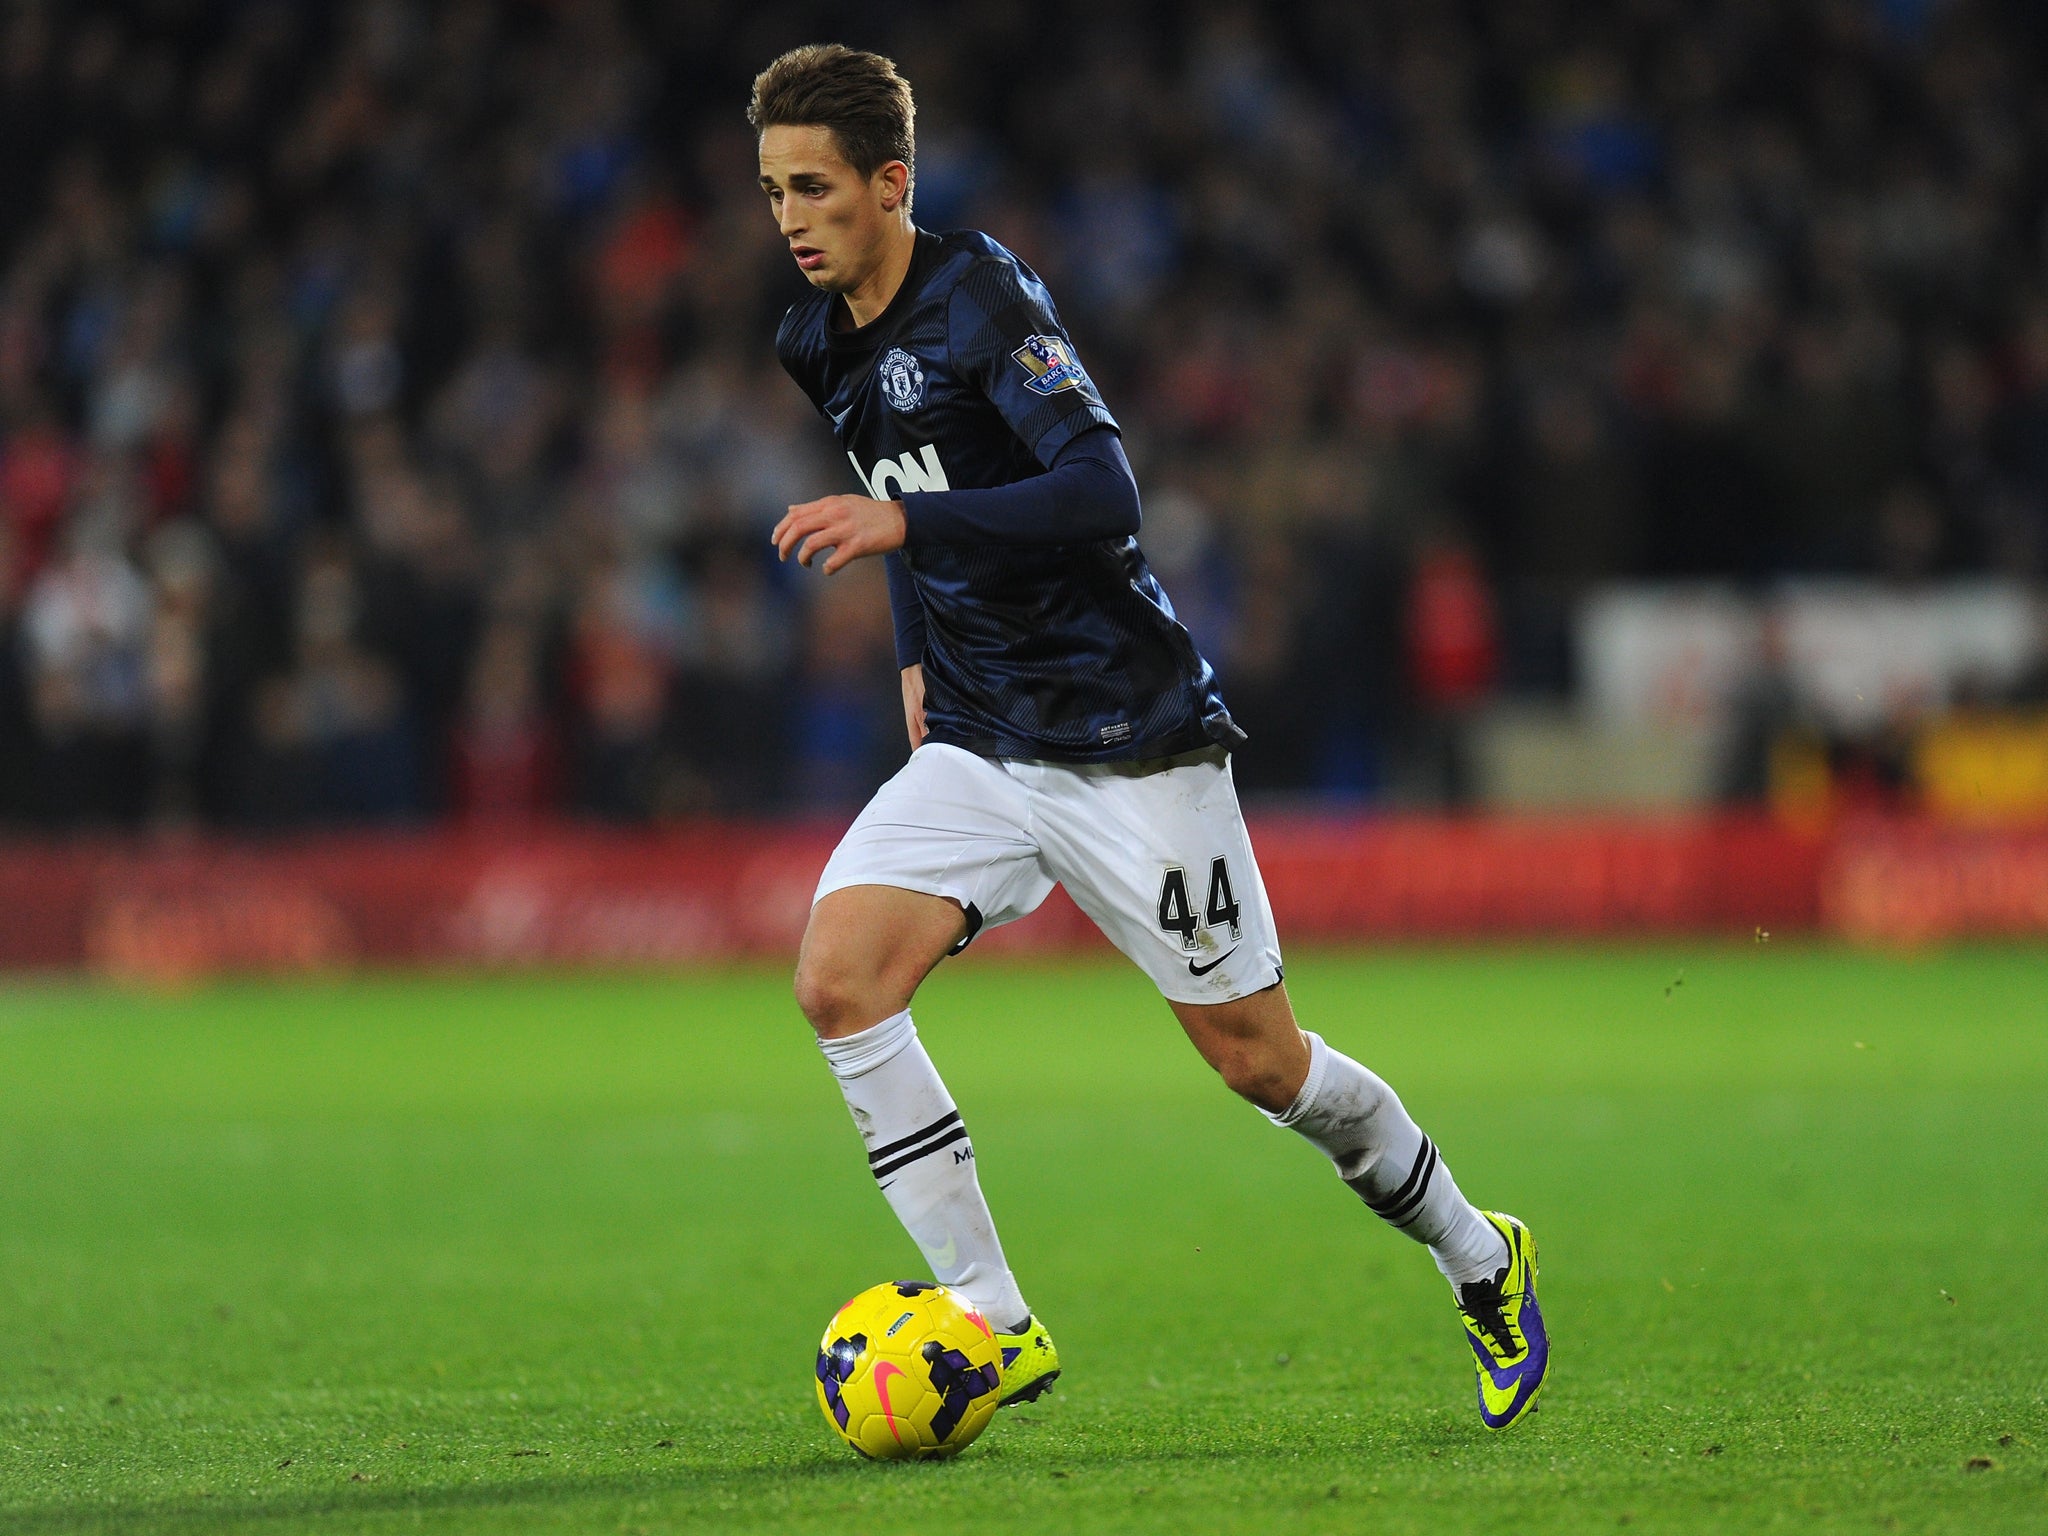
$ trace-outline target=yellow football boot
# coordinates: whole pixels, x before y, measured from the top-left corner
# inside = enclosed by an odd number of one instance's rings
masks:
[[[1481,1419],[1488,1429],[1501,1430],[1517,1422],[1533,1409],[1548,1367],[1548,1337],[1536,1296],[1537,1250],[1533,1237],[1518,1219],[1498,1212],[1482,1212],[1508,1243],[1509,1264],[1490,1279],[1468,1283],[1458,1289],[1458,1310],[1474,1354]]]
[[[998,1333],[995,1337],[1001,1352],[1001,1381],[998,1407],[1031,1402],[1049,1389],[1061,1371],[1059,1356],[1046,1331],[1034,1315],[1028,1319],[1024,1329],[1016,1334]]]

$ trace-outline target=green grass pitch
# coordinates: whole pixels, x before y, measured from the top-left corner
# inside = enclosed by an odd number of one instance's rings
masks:
[[[812,1400],[811,1351],[834,1306],[865,1285],[921,1268],[867,1175],[854,1133],[776,971],[621,977],[387,978],[220,986],[168,997],[57,983],[0,988],[0,1530],[417,1532],[1579,1531],[2048,1531],[2048,952],[2013,948],[1898,958],[1781,944],[1735,948],[1465,949],[1298,955],[1289,981],[1302,1019],[1394,1081],[1475,1199],[1520,1213],[1540,1238],[1555,1361],[1541,1414],[1502,1437],[1478,1426],[1468,1354],[1427,1254],[1375,1222],[1314,1153],[1220,1089],[1137,973],[1117,963],[947,965],[919,1000],[920,1025],[975,1131],[982,1176],[1028,1295],[1057,1334],[1069,1371],[1051,1398],[1006,1413],[954,1464],[868,1466],[829,1437]]]

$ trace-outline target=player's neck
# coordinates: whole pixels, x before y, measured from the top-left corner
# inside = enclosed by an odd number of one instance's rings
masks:
[[[883,243],[880,259],[866,278],[843,295],[854,328],[866,326],[883,313],[896,296],[907,276],[916,249],[916,230],[908,218],[892,221]]]

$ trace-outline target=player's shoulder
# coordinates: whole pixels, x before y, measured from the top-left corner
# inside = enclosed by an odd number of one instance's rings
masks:
[[[942,288],[948,297],[962,290],[987,308],[1025,296],[1047,303],[1049,299],[1043,283],[1024,260],[985,232],[970,229],[949,231],[939,235],[939,259],[934,272],[934,288]]]
[[[822,412],[824,396],[829,392],[829,372],[828,307],[832,296],[820,289],[800,299],[789,307],[778,327],[775,342],[776,355],[785,372]]]
[[[775,344],[778,355],[786,365],[825,345],[828,307],[834,295],[822,290],[814,290],[790,305],[778,327]]]
[[[937,237],[943,260],[948,258],[960,272],[984,264],[993,264],[1029,273],[1029,269],[1017,255],[985,232],[971,229],[960,229],[940,233]]]

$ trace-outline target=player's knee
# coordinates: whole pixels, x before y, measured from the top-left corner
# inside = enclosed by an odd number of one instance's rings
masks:
[[[828,1037],[842,1032],[845,1021],[858,1002],[850,977],[845,969],[806,955],[799,963],[793,981],[793,991],[798,1007],[817,1032]]]
[[[1230,1089],[1260,1108],[1273,1113],[1284,1111],[1291,1104],[1298,1085],[1290,1080],[1290,1065],[1271,1052],[1262,1050],[1254,1043],[1233,1044],[1218,1052],[1212,1063]]]
[[[806,954],[799,962],[792,985],[797,1005],[820,1036],[835,1038],[870,1027],[903,1007],[884,978],[871,973],[871,968],[855,965],[838,956]]]

